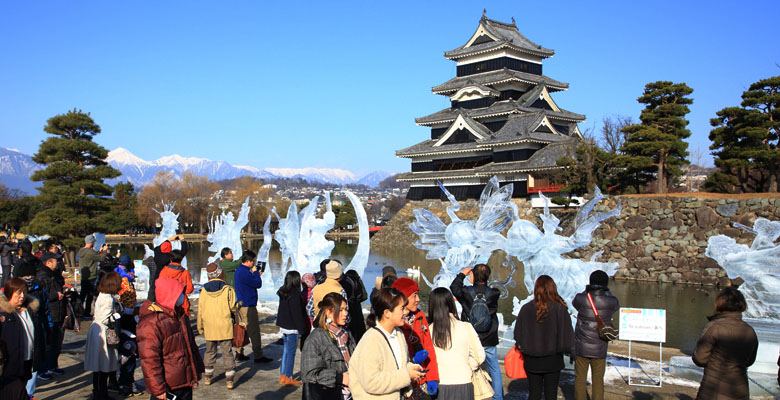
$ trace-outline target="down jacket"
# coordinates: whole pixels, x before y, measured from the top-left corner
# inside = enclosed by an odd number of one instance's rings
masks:
[[[609,325],[612,321],[613,316],[619,309],[619,301],[607,288],[599,285],[587,285],[585,291],[576,295],[572,302],[578,313],[576,325],[574,333],[575,349],[575,355],[581,357],[600,359],[606,358],[607,352],[608,342],[600,338],[598,332],[598,327],[595,315],[588,301],[587,294],[590,293],[599,315],[605,324]]]
[[[139,313],[140,321],[137,328],[138,351],[146,386],[151,394],[157,396],[171,390],[194,386],[200,379],[205,368],[189,324],[189,320],[181,308],[175,305],[178,298],[184,291],[183,285],[171,278],[162,277],[157,280],[156,287],[157,302],[146,301],[142,305]]]
[[[0,293],[0,338],[6,345],[8,352],[7,356],[8,360],[3,369],[2,377],[0,379],[0,386],[6,381],[11,381],[15,379],[22,379],[26,381],[32,377],[31,370],[25,370],[24,366],[25,356],[24,352],[25,346],[24,341],[27,340],[24,326],[15,309],[4,295]],[[28,295],[24,307],[28,308],[31,316],[36,313],[39,306],[38,300]],[[33,356],[33,360],[36,356],[36,350],[34,345]]]
[[[696,400],[706,400],[749,399],[749,387],[747,373],[747,368],[755,362],[758,346],[758,339],[752,327],[743,321],[740,312],[721,312],[711,317],[698,341],[692,357],[695,364],[705,369]]]

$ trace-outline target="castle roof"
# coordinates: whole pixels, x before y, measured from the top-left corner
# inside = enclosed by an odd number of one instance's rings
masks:
[[[489,19],[483,15],[477,30],[467,43],[453,50],[445,52],[445,57],[452,60],[504,48],[508,48],[521,52],[544,58],[552,57],[554,54],[554,50],[545,48],[533,42],[521,34],[514,22],[509,24]]]
[[[428,126],[436,123],[442,123],[454,121],[459,113],[463,113],[473,119],[477,119],[505,115],[516,113],[529,113],[542,112],[550,118],[572,122],[580,122],[585,120],[585,115],[579,114],[564,110],[556,111],[536,108],[526,104],[532,104],[538,98],[538,94],[536,97],[531,96],[527,99],[512,100],[510,99],[496,102],[487,107],[475,109],[448,108],[427,116],[416,118],[415,121],[418,125]]]
[[[433,87],[432,92],[436,94],[450,94],[472,84],[486,85],[494,85],[509,82],[519,82],[534,85],[545,85],[551,91],[560,91],[568,89],[568,83],[560,82],[546,76],[511,70],[507,68],[466,76],[456,77],[442,84]]]

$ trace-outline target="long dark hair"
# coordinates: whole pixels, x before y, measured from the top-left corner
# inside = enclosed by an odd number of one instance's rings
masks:
[[[290,297],[291,294],[300,293],[301,291],[301,277],[298,271],[292,270],[288,271],[285,277],[284,285],[277,291],[277,295],[282,299],[286,299]]]
[[[534,293],[534,303],[536,310],[536,318],[537,322],[543,322],[546,318],[548,314],[547,302],[557,302],[561,304],[565,307],[566,305],[565,301],[561,298],[557,291],[557,286],[552,278],[547,275],[541,275],[536,280],[533,293]]]
[[[334,322],[337,321],[341,311],[341,304],[346,303],[346,299],[338,293],[332,292],[324,296],[324,297],[317,305],[319,311],[313,323],[313,327],[318,327],[327,330],[327,324],[325,312],[327,309],[334,313]]]
[[[404,294],[395,288],[383,288],[376,291],[371,297],[372,312],[367,318],[366,322],[369,327],[375,327],[378,323],[384,313],[385,309],[391,311],[403,303],[403,307],[407,306],[408,300]]]
[[[457,319],[457,310],[454,302],[452,293],[446,288],[436,288],[431,293],[429,299],[429,318],[433,326],[432,333],[432,338],[434,345],[445,350],[451,347],[451,325],[450,313]]]

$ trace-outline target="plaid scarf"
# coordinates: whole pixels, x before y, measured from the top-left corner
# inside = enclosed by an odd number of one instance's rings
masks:
[[[349,335],[347,331],[343,328],[335,325],[331,323],[332,324],[327,324],[328,329],[332,337],[336,339],[338,347],[341,352],[343,357],[346,364],[349,364],[350,356],[348,347]]]

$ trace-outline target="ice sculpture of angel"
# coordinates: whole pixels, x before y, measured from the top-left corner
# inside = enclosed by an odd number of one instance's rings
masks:
[[[163,212],[156,210],[158,209],[153,209],[161,218],[162,227],[160,233],[153,240],[153,247],[157,247],[165,241],[177,234],[179,226],[178,220],[179,214],[173,212],[173,208],[175,207],[175,202],[171,203],[166,203],[162,200]],[[144,244],[145,252],[143,259],[153,258],[154,254],[153,249]],[[181,241],[172,241],[171,244],[172,249],[181,249]],[[187,268],[186,256],[182,262],[182,267]]]
[[[264,224],[263,231],[263,242],[257,254],[258,261],[265,263],[265,270],[262,277],[263,282],[262,286],[258,291],[259,299],[263,301],[270,301],[276,299],[276,290],[277,285],[274,279],[273,273],[269,261],[269,256],[273,238],[270,231],[270,224],[273,216],[276,212],[274,207],[269,214]]]
[[[243,203],[238,216],[235,220],[232,212],[223,213],[214,217],[209,223],[209,233],[206,239],[212,244],[208,247],[208,251],[216,253],[208,258],[208,263],[216,262],[220,257],[222,249],[226,247],[231,249],[234,255],[238,255],[242,254],[243,250],[241,242],[241,232],[248,223],[250,209],[248,196]]]
[[[620,201],[615,209],[589,215],[596,203],[604,197],[596,186],[594,197],[581,207],[574,222],[576,231],[569,237],[557,235],[560,222],[557,217],[549,212],[548,200],[540,191],[539,196],[545,201],[544,212],[541,216],[543,231],[539,230],[532,222],[520,219],[516,205],[511,204],[513,211],[513,222],[507,234],[505,251],[524,263],[524,283],[530,295],[522,303],[532,300],[535,280],[542,275],[550,275],[557,284],[559,294],[567,303],[572,314],[576,315],[576,311],[571,304],[571,300],[589,283],[589,275],[596,269],[604,270],[609,276],[614,275],[618,267],[617,263],[606,263],[594,261],[603,252],[598,252],[592,256],[590,261],[565,258],[561,255],[590,244],[593,232],[603,220],[620,214],[621,209]]]
[[[330,198],[330,192],[325,192],[325,211],[321,219],[316,217],[319,201],[319,196],[314,197],[308,206],[304,208],[299,215],[300,223],[300,233],[298,241],[297,264],[297,269],[301,274],[308,273],[314,273],[320,270],[319,266],[322,260],[329,258],[335,245],[333,241],[328,240],[325,236],[335,225],[335,215],[332,210],[332,206]]]
[[[726,272],[729,278],[733,279],[739,277],[745,281],[739,288],[747,300],[748,306],[744,317],[755,318],[767,318],[776,320],[780,318],[780,268],[780,244],[774,244],[780,234],[780,221],[770,221],[764,218],[759,218],[754,221],[753,229],[737,223],[732,224],[737,228],[741,228],[756,235],[750,247],[736,243],[735,239],[721,234],[710,238],[704,255],[714,259]]]
[[[503,247],[505,239],[501,234],[511,222],[509,210],[513,188],[512,183],[499,188],[497,177],[492,177],[484,189],[479,200],[479,216],[477,220],[462,220],[455,214],[461,208],[454,196],[439,182],[439,186],[452,204],[446,209],[451,222],[446,226],[436,215],[425,209],[417,209],[413,211],[416,221],[409,224],[410,228],[419,238],[413,245],[419,249],[427,251],[426,259],[439,259],[442,265],[440,271],[433,279],[432,283],[423,275],[424,280],[431,287],[448,287],[457,274],[464,268],[487,262],[492,252]]]
[[[279,228],[275,231],[274,238],[279,244],[282,257],[279,281],[279,285],[283,284],[284,277],[289,269],[297,266],[298,243],[300,232],[300,226],[298,216],[298,210],[295,202],[291,202],[287,212],[287,218],[282,219],[277,213],[275,208],[272,209],[272,214],[276,217],[279,222]]]

